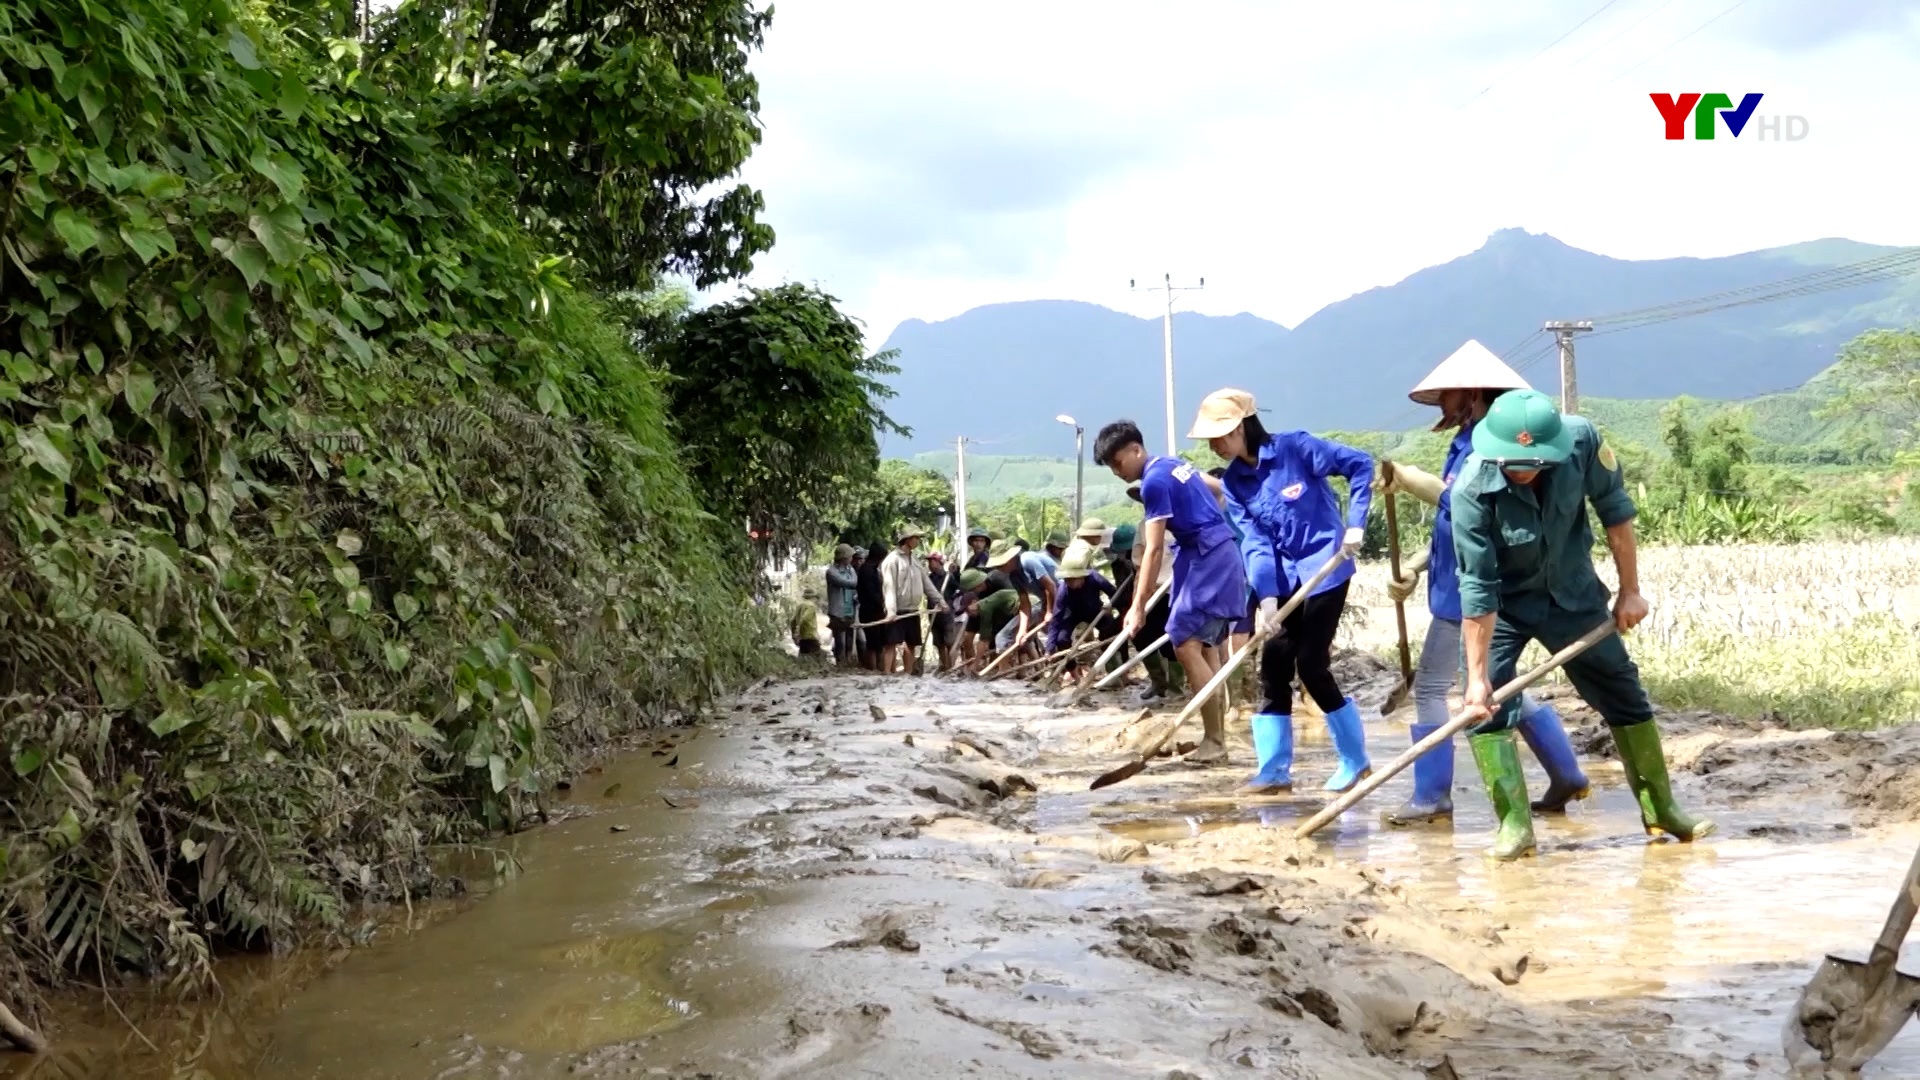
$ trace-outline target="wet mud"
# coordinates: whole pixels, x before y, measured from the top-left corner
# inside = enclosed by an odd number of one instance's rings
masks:
[[[1595,785],[1594,797],[1537,823],[1539,857],[1503,866],[1481,856],[1493,822],[1468,754],[1459,750],[1453,824],[1390,829],[1378,817],[1405,797],[1411,777],[1398,778],[1305,843],[1290,832],[1323,804],[1333,756],[1318,717],[1298,717],[1296,791],[1253,801],[1232,794],[1253,764],[1241,717],[1227,767],[1192,768],[1169,756],[1127,782],[1093,793],[1086,786],[1175,713],[1145,715],[1113,694],[1065,711],[1020,684],[839,676],[755,688],[718,716],[574,779],[566,820],[512,841],[519,874],[465,902],[416,913],[417,929],[384,934],[368,948],[230,966],[223,1001],[180,1005],[136,996],[115,1001],[140,1034],[97,1005],[69,1010],[49,1059],[0,1058],[0,1076],[273,1078],[818,1077],[1757,1077],[1786,1075],[1779,1030],[1823,953],[1865,954],[1920,835],[1913,734],[1797,733],[1698,715],[1662,716],[1680,798],[1720,823],[1720,835],[1692,846],[1645,838],[1603,728],[1570,699],[1560,701]],[[1381,765],[1406,746],[1409,714],[1376,716],[1398,673],[1368,654],[1350,653],[1338,672],[1369,715],[1370,754]],[[1896,1039],[1865,1076],[1920,1076],[1920,1027]]]

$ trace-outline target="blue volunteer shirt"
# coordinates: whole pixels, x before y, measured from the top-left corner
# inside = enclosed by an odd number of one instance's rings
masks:
[[[1429,583],[1428,604],[1431,615],[1436,618],[1457,622],[1462,619],[1455,548],[1453,544],[1451,490],[1455,478],[1472,451],[1471,438],[1473,425],[1469,424],[1461,429],[1449,448],[1442,471],[1442,488],[1437,505],[1427,571]]]
[[[1244,537],[1241,547],[1250,583],[1258,599],[1285,598],[1338,552],[1346,528],[1364,528],[1369,508],[1374,462],[1368,453],[1300,431],[1271,434],[1252,465],[1238,458],[1228,464],[1223,481],[1228,497],[1228,511]],[[1334,589],[1351,578],[1354,568],[1350,560],[1320,583],[1314,595]],[[1338,498],[1328,480],[1333,475],[1345,476],[1350,490],[1344,521]]]
[[[1147,465],[1140,485],[1145,521],[1165,520],[1176,545],[1205,552],[1222,538],[1231,539],[1231,531],[1201,470],[1187,461],[1171,457],[1153,457]]]

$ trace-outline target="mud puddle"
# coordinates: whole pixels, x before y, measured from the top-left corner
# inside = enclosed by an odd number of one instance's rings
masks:
[[[1784,1076],[1779,1025],[1823,951],[1861,952],[1875,934],[1920,831],[1859,826],[1854,808],[1806,790],[1781,801],[1736,793],[1676,765],[1683,799],[1720,822],[1720,836],[1697,845],[1647,844],[1614,761],[1585,758],[1597,792],[1564,818],[1539,817],[1540,858],[1503,867],[1480,857],[1493,823],[1467,754],[1458,754],[1454,827],[1385,828],[1376,817],[1406,795],[1399,779],[1303,845],[1289,831],[1319,807],[1331,756],[1318,720],[1301,720],[1295,795],[1243,803],[1230,795],[1251,765],[1241,720],[1231,767],[1201,771],[1168,761],[1111,790],[1085,790],[1146,724],[1118,706],[1062,713],[1017,685],[840,677],[761,689],[665,758],[643,751],[575,784],[593,814],[523,836],[512,846],[524,869],[486,898],[413,933],[340,956],[261,963],[280,979],[229,979],[227,1002],[129,1011],[157,1052],[106,1020],[60,1031],[61,1058],[3,1075],[247,1078],[665,1076],[1715,1077]],[[1866,1076],[1920,1076],[1920,1027],[1897,1039]],[[1373,760],[1382,764],[1406,745],[1403,725],[1369,721]]]

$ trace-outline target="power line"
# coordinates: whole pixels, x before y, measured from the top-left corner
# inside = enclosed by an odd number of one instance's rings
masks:
[[[1496,85],[1509,76],[1529,66],[1552,49],[1588,23],[1614,5],[1618,0],[1607,0],[1600,7],[1519,65],[1503,73],[1455,109],[1456,112],[1463,110],[1491,90]]]
[[[1754,294],[1855,276],[1860,273],[1905,266],[1920,256],[1920,248],[1903,248],[1853,263],[1833,265],[1791,277],[1656,305],[1592,316],[1592,321],[1611,323],[1636,319],[1681,308]]]
[[[1719,20],[1745,4],[1748,0],[1736,0],[1731,5],[1668,45],[1642,59],[1596,89],[1602,89],[1613,84],[1652,60],[1678,46]]]
[[[1653,17],[1672,5],[1676,0],[1664,0],[1639,19],[1603,41],[1560,70],[1564,72],[1577,67],[1605,48],[1648,21]]]

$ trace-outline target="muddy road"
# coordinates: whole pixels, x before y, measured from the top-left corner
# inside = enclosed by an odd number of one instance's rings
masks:
[[[1777,1038],[1786,1011],[1824,950],[1865,951],[1920,834],[1920,727],[1873,735],[1795,733],[1701,716],[1663,716],[1681,797],[1720,822],[1720,835],[1696,846],[1646,842],[1616,761],[1588,754],[1596,795],[1563,818],[1539,818],[1540,857],[1506,866],[1481,858],[1491,815],[1464,747],[1456,771],[1457,828],[1386,829],[1377,816],[1406,793],[1403,776],[1304,845],[1289,830],[1319,807],[1332,756],[1318,718],[1301,717],[1295,795],[1251,802],[1228,798],[1252,760],[1239,719],[1231,767],[1201,770],[1168,760],[1110,790],[1085,789],[1146,728],[1118,701],[1064,713],[1021,685],[837,676],[755,689],[699,728],[676,731],[573,782],[574,818],[516,839],[520,874],[458,906],[413,912],[415,928],[363,949],[228,966],[223,1000],[189,1005],[121,998],[139,1036],[111,1014],[69,1007],[56,1056],[0,1063],[0,1075],[300,1080],[597,1077],[1740,1077],[1785,1075]],[[1392,678],[1371,656],[1344,658],[1345,683],[1376,708]],[[1920,1076],[1920,1026],[1895,1041],[1867,1076]],[[1368,725],[1376,764],[1404,748],[1407,712]],[[1576,701],[1561,701],[1578,745],[1602,751],[1608,739]]]

